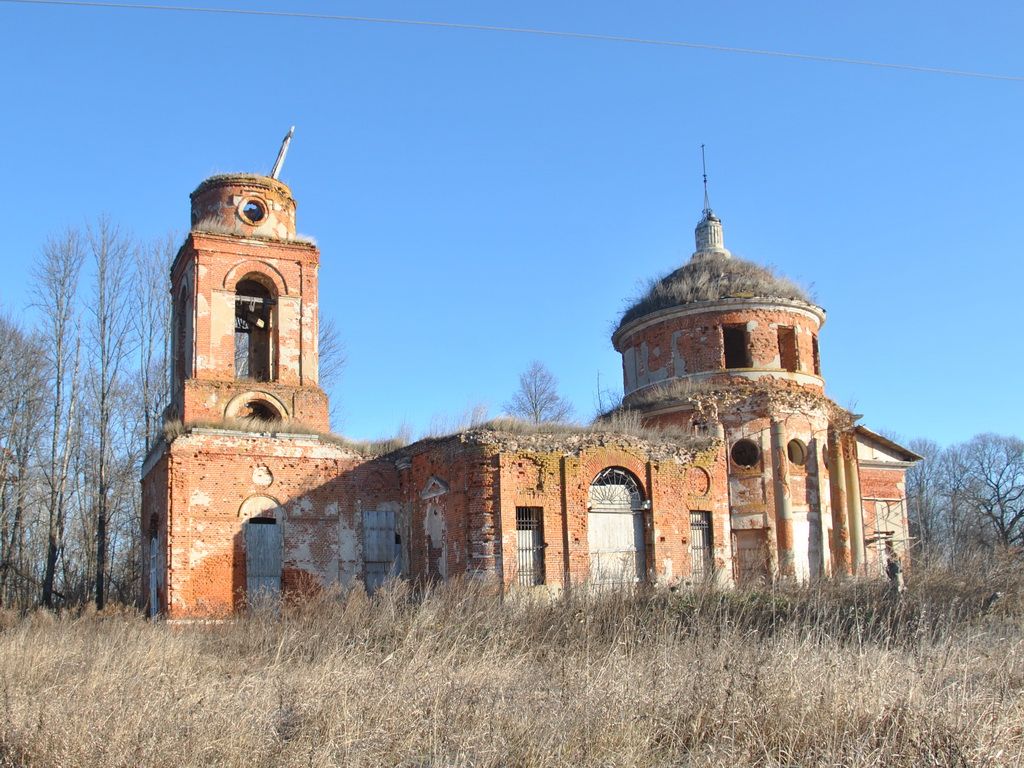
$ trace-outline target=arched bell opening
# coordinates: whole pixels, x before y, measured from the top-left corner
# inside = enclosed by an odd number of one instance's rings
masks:
[[[277,327],[275,310],[277,303],[273,282],[253,273],[237,283],[235,295],[235,379],[263,382],[277,380],[275,361]]]

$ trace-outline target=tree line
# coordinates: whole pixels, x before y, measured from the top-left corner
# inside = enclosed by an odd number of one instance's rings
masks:
[[[70,228],[46,241],[31,270],[30,301],[34,321],[30,326],[8,311],[0,316],[0,601],[4,607],[22,609],[35,605],[55,607],[93,602],[101,609],[108,600],[133,604],[138,598],[140,580],[140,469],[148,449],[160,433],[169,384],[167,344],[170,315],[167,272],[177,246],[171,236],[152,242],[140,242],[104,216],[83,228]]]
[[[1001,549],[1024,551],[1024,440],[1017,437],[986,433],[944,448],[927,438],[910,441],[909,448],[925,458],[907,471],[906,491],[914,554],[918,559],[944,563],[954,568],[980,553]]]

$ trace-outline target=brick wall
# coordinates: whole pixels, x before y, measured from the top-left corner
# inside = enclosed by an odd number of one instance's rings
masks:
[[[812,312],[781,307],[769,309],[755,306],[719,307],[708,311],[665,316],[652,321],[641,319],[629,325],[615,336],[616,349],[623,354],[624,389],[627,394],[638,388],[683,375],[724,369],[725,363],[722,332],[722,325],[740,325],[748,331],[751,368],[759,369],[782,370],[778,334],[779,325],[793,328],[796,342],[797,372],[814,375],[812,340],[819,331],[819,322]]]

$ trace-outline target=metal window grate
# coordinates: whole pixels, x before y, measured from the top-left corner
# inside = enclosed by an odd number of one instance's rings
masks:
[[[519,586],[536,586],[545,584],[544,569],[543,517],[541,507],[516,507],[518,582]]]
[[[690,513],[691,577],[696,580],[700,580],[710,577],[713,572],[713,530],[711,522],[711,514],[707,512],[696,511]]]

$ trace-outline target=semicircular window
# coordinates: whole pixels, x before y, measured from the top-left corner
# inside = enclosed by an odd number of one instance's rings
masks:
[[[269,423],[281,421],[282,417],[277,408],[267,401],[263,400],[254,399],[245,404],[240,414],[241,418],[252,421]]]
[[[620,505],[633,509],[641,509],[644,499],[643,494],[635,477],[626,470],[614,466],[603,470],[599,473],[592,483],[589,490],[589,500],[592,505]]]

